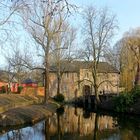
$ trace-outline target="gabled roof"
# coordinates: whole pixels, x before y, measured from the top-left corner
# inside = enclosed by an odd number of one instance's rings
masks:
[[[92,61],[88,62],[84,61],[74,61],[70,62],[66,61],[62,61],[60,65],[62,73],[63,72],[77,72],[81,69],[91,69],[91,67],[93,63]],[[114,67],[108,63],[106,62],[99,62],[98,69],[98,73],[119,73],[119,71]],[[50,72],[55,72],[57,71],[57,67],[56,65],[52,65],[50,68]]]
[[[27,84],[38,83],[36,82],[35,82],[29,78],[27,79],[26,79],[21,83],[23,84]]]

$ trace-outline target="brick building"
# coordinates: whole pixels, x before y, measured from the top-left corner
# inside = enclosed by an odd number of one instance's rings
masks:
[[[60,93],[64,94],[65,98],[67,99],[71,99],[77,97],[82,96],[86,94],[94,94],[93,81],[91,69],[91,62],[77,61],[68,62],[64,61],[65,62],[61,62],[60,66],[61,66],[60,70],[62,75],[60,86]],[[98,66],[98,72],[97,81],[99,86],[98,91],[101,94],[105,94],[114,93],[114,94],[118,93],[119,79],[119,71],[112,66],[106,62],[100,62]],[[57,91],[57,74],[58,68],[54,65],[55,66],[51,66],[50,77],[50,92],[51,96],[52,96],[56,95]]]

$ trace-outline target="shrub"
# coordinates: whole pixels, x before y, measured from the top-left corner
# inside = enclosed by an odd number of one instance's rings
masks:
[[[41,82],[39,82],[38,85],[38,87],[43,87],[43,83]]]
[[[134,104],[134,100],[135,102],[134,97],[136,97],[132,94],[124,93],[119,96],[114,98],[115,106],[115,111],[120,112],[125,112],[129,109],[132,104]]]
[[[115,111],[120,112],[127,112],[128,110],[131,106],[132,105],[137,101],[138,97],[140,97],[140,86],[135,86],[130,92],[126,93],[121,93],[120,96],[114,98],[115,107]]]
[[[6,93],[6,89],[3,85],[1,88],[1,93]]]
[[[22,86],[18,86],[18,93],[22,93],[21,92],[23,88]]]
[[[134,98],[140,97],[140,87],[139,86],[135,86],[137,87],[134,87],[131,91],[132,96],[134,96]]]
[[[54,100],[58,102],[63,102],[65,99],[63,94],[56,94],[58,95],[54,96]]]
[[[62,106],[56,110],[57,114],[59,115],[63,115],[64,113],[64,107]]]

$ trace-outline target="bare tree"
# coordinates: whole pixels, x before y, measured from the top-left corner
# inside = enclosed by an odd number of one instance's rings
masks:
[[[53,46],[53,41],[54,35],[61,31],[61,28],[63,24],[63,20],[64,18],[65,20],[68,15],[68,12],[70,12],[70,10],[69,8],[73,5],[68,5],[70,4],[66,1],[68,0],[46,0],[42,1],[38,0],[32,0],[28,2],[26,0],[25,2],[25,6],[20,12],[22,13],[23,23],[24,23],[26,28],[31,35],[34,40],[38,46],[42,51],[42,55],[44,58],[44,65],[45,83],[45,101],[46,103],[49,97],[49,64],[49,59],[51,47]],[[60,13],[63,13],[63,19],[62,18],[62,14]],[[60,21],[59,23],[56,21]]]
[[[96,106],[99,101],[98,90],[99,85],[98,84],[97,77],[98,73],[97,69],[98,70],[99,61],[100,61],[107,46],[110,46],[110,42],[114,34],[114,32],[117,26],[116,25],[116,20],[115,16],[110,14],[108,10],[106,8],[99,10],[94,7],[89,7],[84,11],[83,18],[85,23],[84,26],[83,32],[85,36],[85,38],[84,42],[86,46],[85,54],[87,51],[88,60],[92,61],[91,69],[93,80],[93,86],[96,99],[95,104]]]
[[[56,70],[57,82],[57,94],[61,93],[60,92],[60,88],[62,76],[65,71],[65,67],[63,63],[65,61],[67,61],[67,64],[71,62],[73,58],[74,53],[73,55],[72,51],[74,51],[74,47],[73,49],[75,39],[76,37],[76,33],[74,29],[75,28],[69,27],[71,26],[67,23],[65,23],[62,28],[62,32],[58,32],[58,33],[54,35],[54,40],[53,38],[54,44],[54,50],[53,48],[51,55],[52,53],[53,65],[55,65]]]
[[[2,16],[1,14],[0,22],[0,26],[1,26],[12,21],[10,21],[11,16],[15,14],[18,9],[19,9],[21,5],[19,5],[17,6],[15,1],[15,3],[13,6],[13,2],[12,2],[9,0],[10,1],[0,0],[0,9]]]
[[[16,15],[17,15],[18,10],[22,8],[23,5],[21,4],[17,5],[17,3],[16,5],[17,1],[14,2],[10,0],[0,0],[0,11],[1,15],[0,20],[0,33],[1,33],[0,35],[1,47],[3,43],[7,42],[8,38],[10,38],[12,36],[13,32],[13,26],[16,26],[14,25],[18,23],[18,22],[16,18],[13,17]],[[11,27],[12,25],[12,29]]]
[[[104,58],[106,62],[107,62],[119,70],[120,70],[120,64],[121,66],[120,61],[120,52],[119,43],[121,42],[117,42],[113,48],[107,48],[105,52],[104,53]]]
[[[29,66],[33,65],[32,58],[32,57],[29,52],[25,51],[28,49],[26,48],[22,50],[20,50],[20,48],[16,46],[17,47],[12,47],[12,51],[11,49],[10,52],[6,54],[5,55],[5,56],[7,63],[9,75],[11,72],[13,76],[11,78],[10,82],[14,79],[15,79],[17,83],[21,83],[23,79],[26,79],[29,75],[29,71],[27,66],[31,65]]]
[[[6,92],[9,94],[10,92],[10,87],[12,82],[14,81],[15,75],[12,70],[12,66],[9,64],[11,63],[7,64],[4,68],[4,72],[5,71],[2,76],[1,78],[5,80],[5,82],[9,83],[8,84],[8,88]]]

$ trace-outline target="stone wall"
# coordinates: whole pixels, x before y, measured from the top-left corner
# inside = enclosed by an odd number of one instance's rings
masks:
[[[88,81],[93,81],[92,74],[88,69],[82,69],[81,71],[80,69],[80,74],[79,74],[75,72],[68,73],[63,73],[60,85],[60,93],[62,93],[65,97],[66,100],[68,100],[79,97],[84,95],[86,91],[85,92],[85,87],[89,87],[88,93],[89,91],[90,93],[88,94],[94,94],[94,90],[92,84],[93,83]],[[118,73],[99,73],[98,76],[98,84],[102,83],[99,87],[98,91],[100,94],[117,93],[118,93],[119,75]],[[24,87],[24,89],[22,90],[21,94],[36,95],[44,96],[44,87]],[[50,79],[49,77],[50,83],[49,87],[51,97],[55,96],[57,92],[57,77],[55,73],[50,73]]]
[[[79,96],[78,93],[78,81],[77,83],[78,79],[78,74],[73,72],[74,73],[63,73],[60,85],[60,93],[61,93],[65,96],[66,100],[74,98],[75,96]],[[55,73],[50,73],[50,94],[51,96],[55,96],[57,92],[57,77]]]
[[[85,93],[85,87],[89,87],[90,94],[94,94],[93,81],[92,74],[90,70],[88,69],[80,69],[80,70],[79,74],[75,72],[67,72],[63,73],[60,86],[60,93],[62,93],[65,97],[68,100],[76,97],[83,96]],[[119,79],[119,74],[117,73],[98,73],[98,77],[97,79],[98,85],[100,85],[98,91],[101,94],[118,93]],[[50,94],[51,96],[55,96],[57,92],[57,77],[55,73],[50,73]],[[100,84],[101,82],[103,84]],[[93,82],[90,82],[91,81]]]
[[[21,90],[21,95],[32,95],[30,96],[34,95],[32,96],[36,95],[40,96],[44,96],[44,87],[24,87],[22,91]]]

